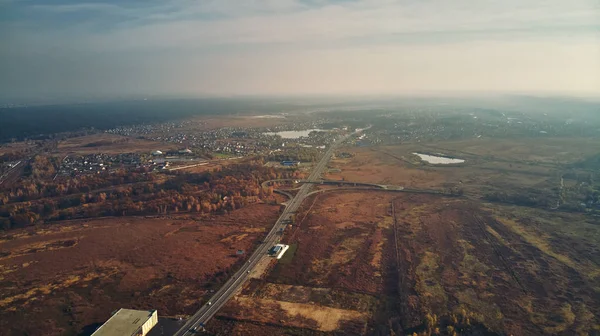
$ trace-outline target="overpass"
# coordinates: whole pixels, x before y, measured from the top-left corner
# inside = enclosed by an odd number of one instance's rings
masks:
[[[331,180],[321,179],[317,180],[295,179],[275,179],[264,181],[261,185],[264,187],[269,186],[276,182],[292,182],[296,184],[312,184],[331,185],[335,185],[340,186],[347,185],[357,187],[371,187],[383,189],[387,189],[390,186],[381,184],[370,183],[350,181],[338,180]],[[397,187],[392,185],[391,188]],[[401,188],[400,186],[396,188]]]

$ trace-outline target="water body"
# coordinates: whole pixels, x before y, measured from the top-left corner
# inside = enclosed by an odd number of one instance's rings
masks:
[[[462,159],[451,158],[439,156],[417,153],[412,153],[415,155],[419,156],[421,160],[433,164],[454,164],[463,163],[466,161]]]
[[[282,138],[287,139],[297,139],[301,137],[308,137],[309,133],[314,131],[319,132],[326,132],[326,130],[320,129],[307,129],[309,130],[293,131],[269,132],[266,132],[262,134],[267,135],[273,136],[274,135],[278,135]]]

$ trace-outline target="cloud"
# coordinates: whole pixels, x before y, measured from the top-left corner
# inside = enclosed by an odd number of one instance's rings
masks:
[[[32,18],[39,10],[50,14],[81,13],[93,13],[96,18],[93,23],[86,21],[70,27],[69,37],[92,48],[117,49],[179,47],[183,48],[230,44],[263,44],[336,42],[351,39],[357,40],[373,38],[379,40],[413,34],[418,38],[427,39],[427,34],[431,34],[438,42],[441,34],[449,38],[464,36],[478,38],[488,33],[498,37],[502,33],[506,33],[507,38],[513,38],[515,33],[546,35],[575,32],[581,34],[597,36],[600,29],[600,4],[584,0],[563,1],[553,0],[515,1],[464,0],[389,1],[385,0],[351,1],[249,0],[244,1],[222,0],[195,1],[183,0],[115,3],[62,3],[53,5],[43,4],[26,6],[25,10],[32,10]],[[40,37],[40,28],[31,23],[37,30],[28,32]],[[49,38],[53,32],[51,24],[45,30]]]
[[[4,5],[10,9],[0,14],[0,40],[9,47],[0,49],[0,71],[9,74],[0,79],[0,88],[12,91],[77,91],[86,86],[94,91],[126,90],[220,92],[333,91],[382,91],[432,88],[547,89],[600,90],[600,59],[600,2],[587,0],[507,0],[503,1],[483,0],[402,0],[329,1],[321,0],[147,0],[82,2],[61,0],[50,2],[17,1]],[[325,86],[311,84],[316,79]]]
[[[71,3],[73,4],[45,5],[42,4],[29,6],[28,8],[32,10],[45,11],[59,13],[69,13],[81,11],[106,12],[110,12],[114,13],[124,9],[121,7],[113,4],[101,3]]]
[[[598,5],[580,0],[566,2],[553,0],[543,1],[506,1],[500,2],[483,0],[475,2],[466,0],[450,1],[432,0],[415,2],[378,0],[343,2],[320,2],[309,5],[305,2],[290,0],[258,1],[175,1],[171,0],[145,8],[130,7],[126,8],[112,4],[83,3],[51,6],[43,5],[46,10],[62,12],[71,11],[95,11],[109,20],[128,15],[129,20],[117,20],[113,26],[104,27],[101,34],[86,36],[90,45],[102,48],[136,48],[193,47],[229,44],[261,44],[333,42],[347,39],[392,37],[402,35],[415,34],[419,38],[427,38],[427,33],[438,36],[443,33],[448,37],[468,34],[473,38],[489,33],[496,36],[505,31],[508,38],[512,38],[515,32],[546,34],[553,34],[576,29],[577,33],[597,34],[600,24]]]

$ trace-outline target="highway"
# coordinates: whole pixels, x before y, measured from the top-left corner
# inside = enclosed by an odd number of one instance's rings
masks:
[[[312,187],[312,184],[306,182],[299,190],[295,197],[289,200],[288,204],[275,224],[266,237],[242,267],[212,296],[208,302],[204,305],[191,317],[187,321],[181,329],[174,334],[175,336],[194,335],[198,331],[202,330],[207,321],[212,318],[241,287],[257,264],[262,260],[260,259],[267,257],[268,250],[279,241],[280,235],[279,230],[284,230],[292,214],[297,211]],[[361,129],[356,132],[345,136],[339,139],[329,147],[306,180],[313,182],[319,179],[337,147],[354,134],[361,132]]]
[[[24,167],[26,163],[26,160],[20,160],[11,168],[4,174],[0,176],[0,186],[4,184],[5,182],[9,181],[13,181],[17,179],[21,174]]]

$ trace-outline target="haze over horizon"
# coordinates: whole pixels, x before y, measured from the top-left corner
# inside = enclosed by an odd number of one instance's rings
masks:
[[[469,1],[465,0],[443,1],[338,0],[216,1],[167,0],[163,1],[118,1],[112,0],[83,2],[71,0],[0,0],[0,99],[47,99],[144,95],[287,95],[314,94],[402,94],[412,92],[531,92],[600,95],[600,3],[591,0]]]

